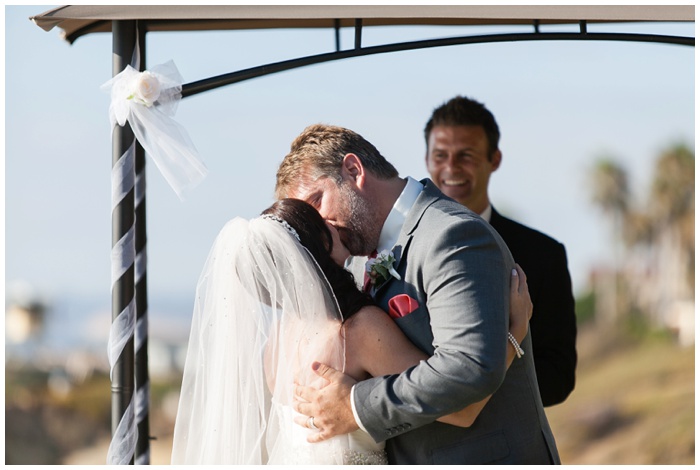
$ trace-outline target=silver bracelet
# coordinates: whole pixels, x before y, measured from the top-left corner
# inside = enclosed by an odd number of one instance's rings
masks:
[[[522,349],[517,341],[513,335],[509,332],[508,333],[508,338],[515,350],[517,358],[521,358],[525,353],[523,349]]]

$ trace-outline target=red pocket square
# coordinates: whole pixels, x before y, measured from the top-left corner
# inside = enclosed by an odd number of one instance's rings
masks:
[[[389,300],[388,304],[389,310],[389,316],[393,318],[398,318],[406,316],[418,308],[419,304],[416,300],[405,294],[401,294],[395,296]]]

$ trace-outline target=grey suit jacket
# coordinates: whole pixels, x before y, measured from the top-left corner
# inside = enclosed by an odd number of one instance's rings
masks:
[[[524,357],[515,360],[509,370],[505,368],[508,322],[510,273],[514,263],[508,248],[492,227],[477,215],[444,195],[428,180],[423,180],[424,189],[408,215],[394,251],[401,280],[391,279],[376,289],[375,299],[386,312],[391,298],[399,294],[407,294],[419,302],[419,308],[396,322],[409,339],[432,357],[402,374],[369,379],[358,383],[354,391],[354,404],[363,425],[377,442],[386,440],[390,464],[535,464],[560,463],[556,445],[542,406],[535,373],[530,335],[523,341]],[[494,394],[471,428],[462,428],[435,422],[436,418],[478,402],[490,394]],[[359,258],[351,267],[357,276],[362,268]]]

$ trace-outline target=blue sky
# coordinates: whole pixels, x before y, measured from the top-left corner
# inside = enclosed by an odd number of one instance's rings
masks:
[[[628,169],[636,192],[642,194],[648,184],[655,157],[667,146],[681,141],[694,148],[695,122],[694,47],[640,43],[531,42],[455,46],[350,59],[276,74],[183,99],[174,118],[185,127],[208,167],[210,175],[182,203],[149,160],[148,164],[148,263],[152,313],[165,314],[174,301],[186,313],[191,308],[196,282],[212,241],[225,222],[234,216],[253,217],[273,201],[274,173],[294,137],[309,123],[324,122],[351,128],[370,140],[404,175],[425,178],[423,128],[433,108],[459,93],[481,100],[493,112],[501,127],[503,163],[492,177],[490,196],[498,210],[565,243],[576,293],[585,291],[589,269],[610,262],[612,228],[591,203],[588,175],[597,157],[612,156]],[[8,296],[20,280],[48,299],[96,298],[109,312],[111,227],[110,187],[111,143],[108,115],[109,97],[99,87],[111,77],[111,34],[92,34],[70,45],[59,38],[57,29],[46,33],[27,19],[52,6],[5,6],[5,282]],[[186,83],[269,62],[334,50],[333,31],[148,33],[148,66],[174,60]],[[362,45],[466,34],[455,29],[409,27],[399,30],[366,28]],[[643,31],[694,36],[693,23],[645,25]],[[352,31],[342,31],[343,48],[352,46]],[[629,26],[617,26],[616,31],[630,31]]]

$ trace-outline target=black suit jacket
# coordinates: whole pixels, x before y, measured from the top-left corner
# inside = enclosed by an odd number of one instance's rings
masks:
[[[530,324],[536,373],[543,405],[550,406],[563,402],[574,388],[577,358],[576,347],[576,327],[575,306],[565,248],[562,244],[544,234],[504,217],[493,208],[490,222],[506,243],[512,254],[514,259],[522,268],[526,274],[529,291],[534,308]]]

